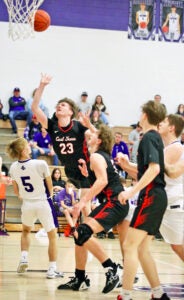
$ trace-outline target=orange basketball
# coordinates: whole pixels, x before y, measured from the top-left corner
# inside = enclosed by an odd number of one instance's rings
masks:
[[[163,25],[162,30],[164,33],[168,33],[169,29],[168,26],[164,26]]]
[[[41,32],[46,30],[49,26],[51,22],[51,19],[49,15],[46,11],[42,10],[37,10],[35,14],[34,23],[34,30],[38,32]]]
[[[140,24],[139,24],[141,29],[145,29],[147,25],[146,22],[140,22]]]

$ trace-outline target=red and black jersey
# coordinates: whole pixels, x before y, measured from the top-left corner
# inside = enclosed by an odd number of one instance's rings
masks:
[[[85,159],[86,162],[90,161],[89,160],[89,155],[85,139],[85,132],[88,128],[84,127],[80,122],[76,120],[72,120],[70,124],[66,127],[63,127],[65,128],[59,126],[57,120],[49,119],[48,120],[48,128],[47,130],[51,137],[53,145],[54,150],[62,164],[63,165],[67,168],[70,169],[78,169],[78,161],[80,158]]]
[[[104,199],[105,198],[108,200],[112,199],[116,200],[118,196],[119,193],[124,190],[124,189],[120,181],[120,178],[114,165],[113,164],[113,160],[112,160],[110,155],[104,152],[104,151],[99,150],[94,153],[97,153],[104,157],[105,160],[107,164],[107,170],[106,168],[108,182],[106,186],[100,194],[100,196],[104,195]],[[90,182],[90,184],[92,184],[96,181],[96,177],[94,172],[89,168],[89,176],[88,178]]]

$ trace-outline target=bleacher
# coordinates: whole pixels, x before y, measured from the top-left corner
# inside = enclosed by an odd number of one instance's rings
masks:
[[[13,189],[10,185],[8,188],[7,186],[6,196],[7,200],[6,207],[6,215],[5,226],[8,231],[22,231],[21,218],[21,203],[19,199],[13,194]],[[12,161],[9,157],[5,155],[5,149],[7,144],[13,139],[19,136],[23,136],[23,133],[26,125],[26,121],[20,120],[16,121],[18,132],[17,130],[17,135],[11,133],[11,125],[9,120],[6,121],[0,120],[0,132],[1,136],[0,143],[0,154],[3,158],[3,163],[9,168]],[[123,139],[125,142],[128,141],[128,137],[129,133],[132,129],[132,127],[117,126],[112,128],[113,133],[117,132],[121,132],[123,135]],[[59,232],[63,232],[67,224],[65,217],[59,217]],[[51,164],[52,157],[46,156],[41,156],[37,159],[44,159],[48,164],[51,172],[56,167]],[[65,181],[67,179],[66,175],[64,171],[64,167],[60,166],[62,177]],[[40,224],[35,224],[33,231],[37,231],[40,227]],[[127,185],[130,185],[131,180],[127,180]],[[115,227],[114,231],[117,232]]]

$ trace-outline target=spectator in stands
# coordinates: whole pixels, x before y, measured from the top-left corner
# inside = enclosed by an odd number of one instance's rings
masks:
[[[82,92],[81,96],[81,100],[77,103],[79,110],[79,112],[81,112],[88,115],[89,117],[91,113],[91,104],[87,101],[88,95],[88,93],[86,92]]]
[[[139,140],[135,141],[132,147],[131,158],[131,162],[136,163],[137,163],[137,156],[138,148],[140,141],[141,140],[143,136],[143,132],[140,132],[139,136]]]
[[[15,87],[13,91],[13,98],[12,96],[9,100],[9,117],[12,128],[12,132],[15,133],[17,133],[17,126],[15,120],[27,120],[27,125],[28,127],[31,121],[31,113],[27,111],[26,112],[25,105],[26,107],[26,102],[24,98],[20,96],[20,89],[17,87]]]
[[[56,193],[60,191],[64,188],[65,188],[65,186],[66,182],[62,179],[62,176],[60,168],[54,168],[51,175],[53,185],[53,189],[54,193]]]
[[[30,124],[30,126],[27,126],[24,131],[24,137],[29,143],[31,147],[33,144],[34,139],[35,135],[39,132],[41,132],[41,127],[42,127],[40,123],[38,121],[35,115],[32,115],[32,120]]]
[[[58,165],[59,163],[58,158],[53,149],[52,141],[51,140],[50,136],[47,132],[45,128],[41,127],[41,132],[39,132],[35,135],[33,144],[32,149],[32,158],[35,159],[42,155],[51,156],[53,157],[53,165]]]
[[[176,114],[181,115],[183,118],[184,116],[184,105],[183,104],[179,104],[177,110]]]
[[[142,129],[139,123],[139,121],[136,125],[135,129],[133,129],[130,133],[128,138],[129,148],[130,158],[131,156],[132,148],[135,142],[139,140],[139,136],[140,132]]]
[[[33,94],[32,92],[32,96],[31,98],[27,100],[27,109],[31,114],[32,116],[32,112],[31,107],[35,93],[37,89],[34,89]],[[49,112],[48,108],[44,105],[43,101],[41,98],[39,105],[39,106],[45,114],[48,118],[49,116]]]
[[[101,95],[97,95],[95,99],[94,104],[92,106],[92,111],[95,111],[93,110],[98,109],[100,112],[100,118],[103,123],[107,125],[108,125],[109,121],[108,120],[107,115],[109,115],[106,110],[106,106],[104,104],[103,99]]]
[[[100,118],[100,112],[96,107],[96,109],[92,111],[90,119],[91,123],[98,129],[100,124],[101,124],[103,123],[101,119]]]
[[[160,103],[161,101],[161,95],[157,94],[154,96],[154,101],[158,103]],[[166,108],[165,104],[162,103],[162,105],[164,106],[165,110]]]
[[[2,111],[3,109],[3,105],[0,99],[0,119],[4,120],[5,122],[8,118],[8,115],[3,113]]]
[[[71,228],[71,230],[67,232],[69,234],[65,234],[65,236],[69,236],[72,234],[72,230],[75,229],[73,222],[72,216],[73,206],[75,205],[77,198],[77,194],[74,188],[74,186],[70,180],[67,180],[66,183],[65,188],[60,191],[56,196],[55,194],[54,200],[57,204],[59,208],[59,211],[64,214]]]
[[[117,164],[115,159],[116,159],[118,153],[120,152],[129,156],[129,154],[128,145],[122,140],[123,136],[124,135],[120,132],[115,132],[114,138],[115,140],[115,142],[112,149],[112,154],[111,154],[115,164],[120,176],[122,177],[126,177],[125,171],[124,173],[121,168]]]

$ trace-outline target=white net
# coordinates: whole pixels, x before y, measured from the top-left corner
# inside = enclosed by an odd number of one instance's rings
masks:
[[[34,19],[35,13],[44,0],[4,0],[5,3],[7,7],[9,18],[9,36],[14,40],[21,39],[25,39],[29,37],[33,37],[34,35]]]

